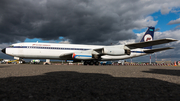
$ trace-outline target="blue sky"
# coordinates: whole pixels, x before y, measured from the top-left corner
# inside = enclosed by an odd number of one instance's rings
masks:
[[[174,28],[178,25],[176,24],[172,25],[168,25],[168,24],[171,20],[175,20],[179,18],[179,16],[180,18],[179,13],[175,13],[169,12],[171,13],[162,15],[160,11],[155,13],[154,12],[151,16],[155,19],[153,20],[158,20],[158,22],[156,26],[156,28],[160,28],[161,33],[162,32],[173,29]]]
[[[179,18],[180,18],[180,12],[174,13],[170,12],[169,14],[161,14],[161,12],[160,11],[156,12],[148,16],[152,16],[156,22],[157,20],[158,22],[156,26],[154,27],[159,28],[160,28],[161,33],[162,32],[174,29],[177,25],[180,25],[180,24],[178,24],[168,25],[168,24],[171,20],[175,20]],[[134,33],[141,33],[146,31],[146,28],[144,28],[140,30],[133,30]]]

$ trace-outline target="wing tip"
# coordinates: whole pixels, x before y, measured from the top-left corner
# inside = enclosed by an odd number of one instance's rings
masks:
[[[174,41],[178,41],[178,40],[171,38],[166,38],[167,40]]]
[[[174,49],[176,47],[167,47],[170,49]]]

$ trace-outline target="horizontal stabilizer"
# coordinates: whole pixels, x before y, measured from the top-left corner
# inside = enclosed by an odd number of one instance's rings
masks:
[[[176,39],[168,38],[164,39],[162,39],[149,41],[136,43],[135,43],[124,45],[131,49],[137,48],[141,48],[150,46],[162,44],[171,42],[176,41],[178,41]]]
[[[143,52],[148,53],[152,53],[161,51],[171,49],[175,49],[172,47],[167,47],[165,48],[160,48],[156,49],[146,50]]]

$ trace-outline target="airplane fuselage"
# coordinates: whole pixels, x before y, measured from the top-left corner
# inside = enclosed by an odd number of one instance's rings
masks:
[[[86,55],[82,55],[85,57],[90,57],[92,58],[84,58],[86,60],[91,60],[93,59],[92,56],[88,54],[92,54],[94,53],[93,49],[103,48],[105,46],[93,45],[84,45],[68,44],[44,43],[19,43],[11,45],[11,47],[6,48],[6,54],[10,55],[10,56],[22,58],[33,59],[61,59],[59,60],[63,59],[60,57],[62,54],[75,53],[79,52],[80,53],[84,52],[89,53]],[[132,51],[131,49],[131,54],[129,55],[111,56],[113,55],[102,55],[100,59],[101,60],[116,60],[129,58],[136,57],[148,54],[142,51],[145,49],[133,49]],[[117,45],[113,47],[124,47],[124,45]],[[72,55],[72,59],[74,59],[73,57]],[[81,59],[81,58],[79,59],[80,61]],[[82,59],[83,61],[83,57]]]

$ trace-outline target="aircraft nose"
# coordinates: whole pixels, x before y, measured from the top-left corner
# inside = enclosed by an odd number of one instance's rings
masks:
[[[1,50],[2,52],[6,54],[6,48],[5,48]]]

